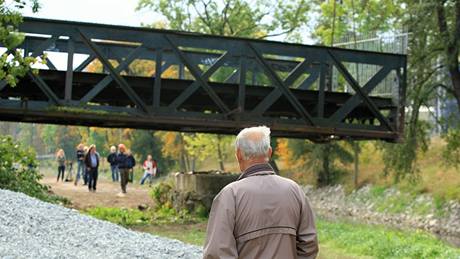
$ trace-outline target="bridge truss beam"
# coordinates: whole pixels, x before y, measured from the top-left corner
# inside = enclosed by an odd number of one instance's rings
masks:
[[[381,139],[389,141],[399,141],[403,133],[406,71],[406,57],[402,55],[350,50],[238,38],[213,36],[173,31],[29,18],[25,18],[20,30],[26,33],[26,39],[20,47],[26,56],[38,56],[46,53],[47,67],[41,67],[38,74],[30,73],[14,89],[0,82],[0,119],[4,120],[111,127],[121,127],[233,134],[243,127],[263,124],[271,127],[274,136],[308,138],[317,141],[345,138],[356,139]],[[354,72],[359,65],[377,72],[363,77]],[[377,90],[385,86],[392,90],[382,97]]]

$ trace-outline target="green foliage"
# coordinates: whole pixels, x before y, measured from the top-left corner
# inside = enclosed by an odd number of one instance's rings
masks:
[[[413,203],[414,199],[414,195],[405,194],[403,195],[392,195],[387,197],[383,197],[377,201],[376,211],[381,212],[383,212],[393,214],[397,214],[405,212],[409,206]],[[418,210],[415,211],[424,215],[428,214],[429,210],[429,208],[424,205],[422,206],[424,207],[418,207]]]
[[[445,211],[444,209],[445,199],[441,197],[430,198],[429,196],[420,196],[419,192],[411,191],[412,192],[404,191],[397,191],[397,189],[389,189],[379,186],[373,186],[368,193],[357,192],[350,195],[349,199],[359,200],[363,204],[372,204],[373,211],[374,210],[381,213],[396,214],[407,213],[411,215],[424,216],[431,214],[439,216],[444,215]]]
[[[18,10],[24,8],[28,2],[20,0],[14,0],[10,3],[6,3],[5,0],[0,0],[0,44],[8,50],[0,56],[0,81],[4,80],[12,87],[16,86],[19,78],[24,76],[31,69],[31,65],[36,62],[36,58],[32,57],[23,57],[21,52],[15,49],[17,47],[23,42],[25,38],[24,34],[17,32],[18,25],[22,22],[22,18]],[[32,0],[30,1],[33,11],[37,11],[39,7],[37,0]]]
[[[186,209],[182,209],[178,211],[173,205],[174,193],[174,183],[172,178],[169,178],[158,183],[153,186],[150,192],[150,195],[154,201],[155,204],[153,217],[153,221],[155,224],[166,223],[178,223],[182,224],[186,223],[203,221],[209,215],[207,210],[202,204],[195,206],[195,210],[190,212]]]
[[[262,38],[274,35],[285,35],[287,39],[296,41],[300,40],[300,35],[301,29],[305,28],[308,18],[309,4],[304,0],[297,1],[293,0],[285,1],[277,0],[270,2],[263,1],[227,0],[214,1],[194,0],[186,0],[174,1],[162,0],[158,1],[150,0],[140,0],[138,6],[138,10],[144,9],[151,10],[162,14],[166,20],[166,26],[171,29],[198,32],[216,35],[237,36],[241,37]],[[151,26],[158,26],[158,24],[154,24]],[[160,26],[164,27],[164,23]]]
[[[314,34],[324,45],[332,45],[332,35],[334,35],[334,43],[347,34],[356,33],[357,35],[380,31],[381,32],[393,30],[397,27],[402,10],[400,6],[396,1],[388,0],[370,0],[366,1],[345,0],[341,1],[321,1],[320,8],[321,15]],[[334,16],[334,7],[335,9],[335,19]]]
[[[385,187],[379,186],[374,186],[372,187],[370,192],[373,198],[377,198],[382,196],[383,195],[385,191]]]
[[[405,138],[404,142],[395,144],[391,143],[380,142],[379,148],[382,152],[382,157],[385,164],[384,173],[385,176],[392,175],[395,183],[397,183],[406,178],[412,181],[417,181],[419,169],[417,165],[419,153],[424,153],[428,150],[429,134],[428,136],[429,126],[428,124],[417,120],[417,123],[411,124],[405,134]]]
[[[0,136],[0,188],[23,193],[41,200],[55,203],[59,202],[64,203],[68,203],[68,200],[48,194],[48,188],[38,182],[42,179],[42,175],[38,172],[37,167],[38,164],[35,158],[35,152],[31,149],[27,149],[14,142],[11,137],[5,136]]]
[[[153,131],[141,130],[135,130],[132,135],[132,139],[131,148],[132,152],[138,156],[136,157],[141,157],[142,163],[148,154],[151,154],[153,158],[158,162],[158,168],[160,173],[167,173],[173,166],[175,161],[171,158],[164,155],[162,149],[163,144],[160,139]]]
[[[292,149],[294,158],[296,159],[300,159],[305,162],[303,166],[310,169],[315,172],[317,172],[317,182],[318,186],[322,186],[334,184],[345,172],[337,167],[337,163],[348,164],[352,162],[353,158],[352,154],[339,143],[338,142],[334,142],[323,144],[316,144],[309,141],[289,140],[288,145]]]
[[[454,168],[459,168],[460,164],[460,128],[455,128],[457,129],[450,129],[447,134],[443,137],[447,143],[447,144],[443,151],[443,158],[446,164],[446,165],[456,167]]]
[[[202,204],[199,204],[195,206],[194,212],[193,214],[197,216],[199,218],[208,218],[209,214],[209,212],[207,208]]]
[[[152,224],[162,225],[163,224],[187,224],[192,223],[201,222],[205,219],[198,217],[197,217],[191,214],[185,209],[178,211],[166,205],[165,205],[158,207],[156,211],[153,213]]]
[[[140,225],[149,223],[151,219],[151,213],[147,211],[147,212],[140,211],[135,209],[111,208],[99,207],[94,208],[86,209],[85,213],[96,218],[103,220],[110,221],[110,222],[124,226]]]
[[[149,225],[178,224],[188,224],[197,222],[201,222],[205,219],[191,215],[187,210],[182,210],[178,212],[172,208],[166,205],[162,205],[153,210],[149,210],[141,211],[137,209],[115,208],[98,207],[94,208],[90,208],[84,211],[87,214],[96,218],[107,221],[126,227]]]
[[[226,170],[223,167],[223,163],[229,156],[229,152],[225,152],[230,150],[233,142],[234,136],[224,136],[217,134],[196,133],[196,134],[185,135],[184,138],[186,144],[185,148],[189,155],[196,158],[200,161],[204,161],[206,159],[212,158],[217,161],[218,161],[221,166],[220,170]]]
[[[343,249],[348,252],[355,254],[371,256],[378,258],[427,258],[450,258],[454,259],[460,257],[460,250],[448,246],[441,241],[430,235],[421,231],[417,231],[414,233],[403,231],[392,230],[379,226],[371,226],[359,224],[354,224],[338,222],[333,223],[319,219],[317,222],[317,227],[319,231],[320,244],[329,244]]]
[[[172,197],[172,193],[174,189],[173,187],[173,183],[166,181],[161,181],[153,186],[150,192],[150,195],[154,201],[157,208],[166,207],[172,208],[171,197]]]

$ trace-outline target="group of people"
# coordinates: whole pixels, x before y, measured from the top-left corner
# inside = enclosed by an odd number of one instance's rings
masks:
[[[236,181],[225,186],[213,200],[207,228],[207,235],[203,253],[203,259],[223,258],[316,258],[318,251],[318,243],[316,227],[312,209],[301,187],[292,180],[279,176],[271,166],[269,162],[272,155],[272,149],[270,143],[270,129],[264,126],[243,129],[236,138],[235,145],[235,155],[242,173]],[[124,145],[120,144],[117,149],[113,146],[107,159],[110,163],[112,171],[112,181],[118,181],[118,174],[121,180],[122,196],[125,192],[130,172],[136,163]],[[77,154],[79,165],[76,182],[77,184],[79,172],[87,172],[89,189],[95,191],[97,179],[97,169],[99,165],[99,156],[94,145],[90,146],[87,151],[80,145]],[[156,174],[156,163],[149,154],[143,165],[145,172],[141,184],[148,178]],[[59,150],[57,156],[58,166],[58,180],[65,165],[65,156],[63,151]]]
[[[136,165],[136,161],[129,149],[128,150],[124,144],[118,144],[118,151],[116,146],[110,147],[110,153],[107,158],[110,165],[112,180],[114,183],[120,181],[121,185],[121,192],[118,196],[124,196],[126,193],[126,187],[129,182],[134,182],[134,174],[133,169]],[[100,161],[100,156],[96,149],[96,145],[84,146],[83,144],[79,144],[76,151],[77,169],[74,185],[76,186],[81,178],[83,179],[83,185],[87,185],[90,192],[95,192],[98,178]],[[149,154],[143,164],[144,174],[139,183],[143,185],[148,179],[150,187],[153,179],[156,175],[157,171],[157,163],[150,154]],[[64,182],[64,174],[66,166],[66,157],[63,149],[59,149],[56,155],[56,160],[58,164],[58,171],[57,182],[60,178]]]

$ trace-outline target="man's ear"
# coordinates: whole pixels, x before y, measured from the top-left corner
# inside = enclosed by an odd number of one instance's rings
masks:
[[[241,151],[238,147],[238,149],[236,149],[236,153],[235,154],[238,161],[241,161],[242,160],[242,156]]]
[[[269,159],[273,156],[272,155],[273,151],[271,147],[270,146],[267,154]]]

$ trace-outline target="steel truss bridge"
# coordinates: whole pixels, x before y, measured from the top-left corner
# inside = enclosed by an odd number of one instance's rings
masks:
[[[44,56],[47,62],[38,69],[38,73],[29,72],[15,88],[11,87],[4,82],[0,82],[0,120],[11,121],[110,127],[122,127],[161,130],[234,134],[244,127],[263,124],[270,127],[274,136],[306,138],[316,141],[327,141],[333,139],[380,139],[388,141],[398,141],[403,133],[406,78],[406,56],[402,55],[257,40],[153,29],[29,18],[25,18],[19,30],[27,35],[24,42],[19,48],[27,56]],[[374,72],[359,75],[363,68]]]

